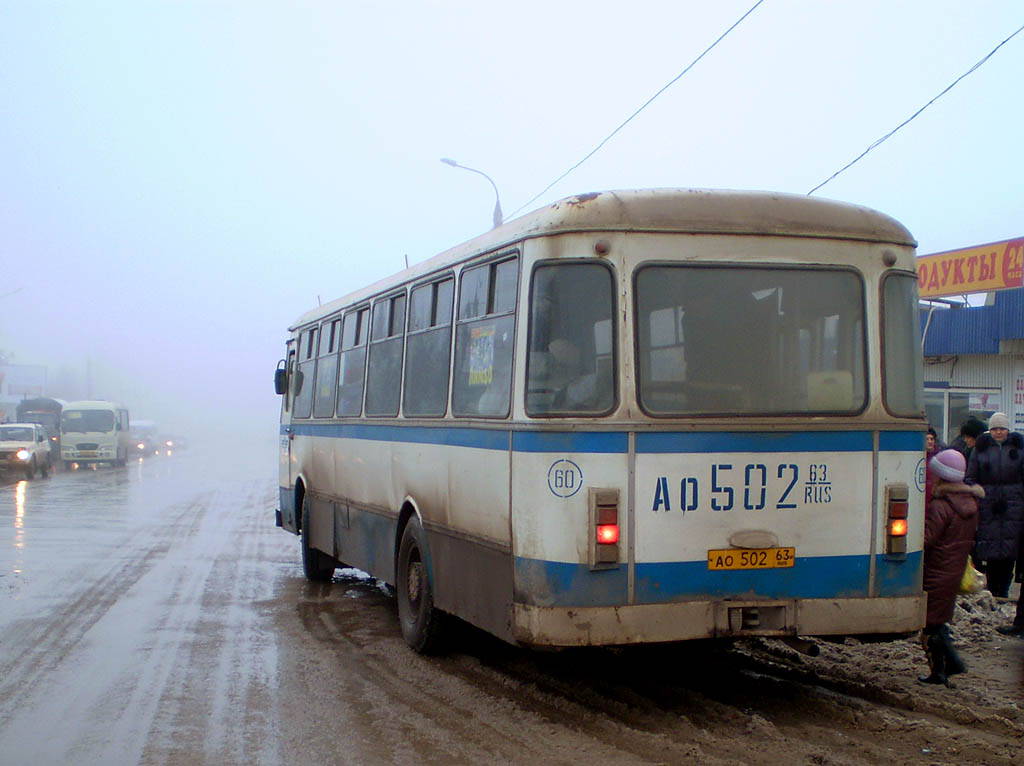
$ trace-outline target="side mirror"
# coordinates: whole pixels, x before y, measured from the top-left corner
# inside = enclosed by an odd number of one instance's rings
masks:
[[[275,370],[274,383],[275,392],[279,395],[284,395],[287,391],[287,371],[280,367]]]

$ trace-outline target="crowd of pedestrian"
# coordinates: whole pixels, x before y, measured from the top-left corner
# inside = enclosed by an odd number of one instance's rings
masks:
[[[988,426],[974,418],[967,419],[949,449],[942,445],[934,429],[929,428],[926,438],[926,507],[924,553],[924,588],[927,594],[927,615],[922,640],[930,667],[930,675],[920,677],[921,682],[948,685],[948,677],[967,669],[952,644],[947,622],[952,618],[956,597],[969,560],[985,573],[987,586],[993,596],[1007,598],[1015,571],[1018,583],[1024,578],[1024,436],[1010,431],[1008,415],[998,411],[989,418]],[[1024,638],[1024,587],[1012,623],[996,627],[1001,634]]]

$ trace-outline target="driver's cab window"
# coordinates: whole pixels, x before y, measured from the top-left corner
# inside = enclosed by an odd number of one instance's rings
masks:
[[[308,418],[311,414],[314,384],[314,376],[316,364],[318,327],[312,327],[301,332],[299,338],[299,361],[297,370],[293,380],[293,417]]]
[[[528,345],[526,411],[530,416],[598,415],[610,412],[615,404],[614,308],[613,273],[605,264],[584,261],[540,265],[534,270],[531,288],[531,307]]]

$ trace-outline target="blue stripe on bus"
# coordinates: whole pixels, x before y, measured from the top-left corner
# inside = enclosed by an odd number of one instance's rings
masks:
[[[628,450],[628,433],[599,431],[541,431],[442,426],[434,427],[360,423],[356,424],[321,423],[309,422],[280,427],[282,434],[452,446],[506,451],[510,448],[519,453],[559,453],[626,454]],[[871,431],[823,432],[640,432],[636,433],[636,450],[638,454],[715,453],[747,452],[754,453],[823,452],[872,452],[873,439]],[[880,431],[880,451],[923,451],[923,435],[917,431]]]
[[[308,423],[291,425],[291,432],[297,435],[337,438],[467,447],[507,451],[509,447],[509,431],[463,427],[430,427],[362,424],[331,424]],[[289,433],[286,426],[282,426],[281,433]]]
[[[623,432],[564,432],[516,431],[443,426],[436,427],[356,424],[304,423],[291,425],[291,432],[298,435],[455,446],[508,451],[510,434],[513,440],[512,449],[517,452],[598,453],[626,454],[628,450],[628,435]],[[289,433],[287,426],[282,426],[281,434]]]
[[[924,444],[925,434],[920,431],[881,431],[879,438],[879,451],[906,452],[924,452]]]
[[[643,564],[636,565],[635,603],[665,603],[683,600],[761,598],[783,599],[858,598],[868,597],[869,555],[798,558],[793,568],[735,571],[709,571],[704,561]],[[517,558],[515,564],[517,601],[544,606],[610,606],[627,604],[626,566],[610,571],[593,571],[586,565]],[[879,597],[890,597],[920,594],[922,553],[909,554],[905,561],[891,561],[876,555],[876,579]]]
[[[624,432],[569,432],[513,431],[513,450],[517,452],[544,453],[600,453],[623,454],[628,453],[628,434]]]
[[[639,432],[636,437],[636,453],[684,453],[779,452],[870,452],[873,448],[872,432],[864,431],[848,432]]]

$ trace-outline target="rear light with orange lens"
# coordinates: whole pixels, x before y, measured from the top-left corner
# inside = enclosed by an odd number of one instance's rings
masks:
[[[907,537],[909,530],[909,491],[907,485],[891,485],[886,488],[886,522],[885,551],[886,555],[905,556],[907,552]]]

